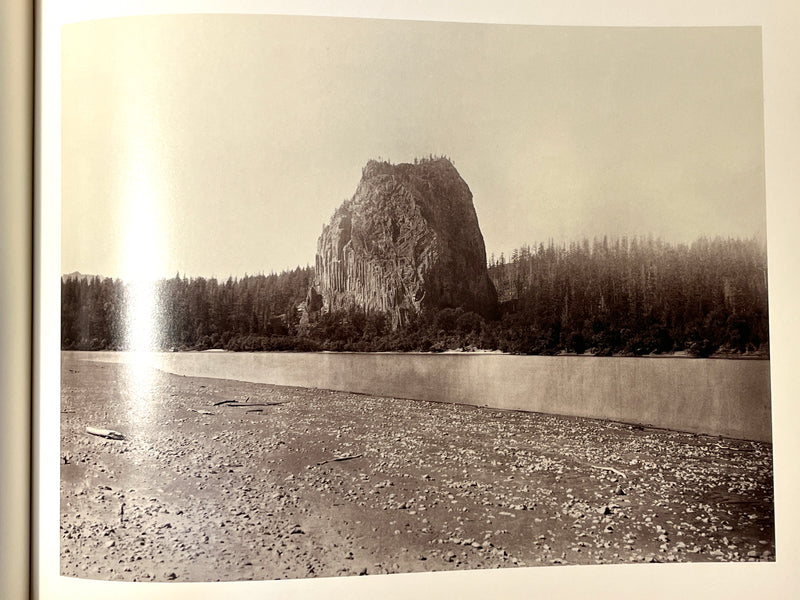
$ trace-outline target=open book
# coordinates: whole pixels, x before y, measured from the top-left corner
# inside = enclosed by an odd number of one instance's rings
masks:
[[[686,7],[627,3],[523,6],[509,2],[377,7],[204,2],[119,8],[111,4],[42,2],[37,8],[36,70],[31,6],[9,7],[7,46],[19,67],[3,66],[3,290],[2,597],[253,597],[564,596],[587,597],[796,597],[797,416],[793,350],[798,174],[798,11],[787,2],[702,2]]]

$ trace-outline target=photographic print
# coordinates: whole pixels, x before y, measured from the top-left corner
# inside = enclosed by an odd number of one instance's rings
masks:
[[[60,567],[62,576],[121,581],[227,581],[287,579],[564,565],[775,561],[761,31],[758,27],[568,27],[253,15],[177,15],[116,18],[72,24],[62,28],[61,471]]]

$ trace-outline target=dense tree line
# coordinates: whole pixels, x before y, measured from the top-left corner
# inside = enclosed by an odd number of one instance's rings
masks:
[[[238,279],[232,277],[221,283],[215,279],[176,277],[158,281],[148,289],[154,301],[152,309],[156,333],[155,346],[162,349],[292,349],[299,343],[294,338],[299,317],[297,308],[304,299],[313,278],[313,268],[298,268],[278,274],[248,276]],[[124,349],[128,347],[128,310],[136,293],[137,284],[97,277],[71,276],[62,279],[62,347],[70,349]]]
[[[126,336],[125,322],[127,294],[125,286],[121,281],[98,277],[70,276],[61,279],[61,341],[62,349],[73,349],[94,350],[122,348],[125,344]]]
[[[393,330],[387,317],[356,308],[304,318],[302,305],[315,274],[310,266],[276,274],[230,278],[222,283],[214,279],[176,277],[155,282],[152,289],[157,320],[155,347],[162,349],[220,349],[250,351],[270,350],[439,351],[450,349],[485,349],[528,354],[580,353],[638,355],[683,351],[699,357],[714,353],[767,355],[768,349],[766,250],[756,240],[702,239],[690,245],[674,245],[651,239],[602,239],[558,246],[552,243],[516,249],[510,258],[489,259],[489,273],[498,290],[503,318],[491,322],[455,306],[421,313],[401,330]],[[75,276],[62,279],[62,347],[66,349],[123,349],[129,347],[126,317],[136,285],[106,278]]]
[[[764,245],[754,240],[726,239],[700,239],[690,245],[672,245],[659,240],[637,238],[603,239],[567,245],[542,244],[534,248],[526,246],[514,251],[510,259],[491,259],[489,270],[504,306],[503,320],[498,335],[502,349],[515,352],[548,353],[566,350],[580,354],[590,349],[599,354],[620,353],[638,355],[686,350],[693,355],[706,356],[716,351],[737,353],[767,351],[768,327],[766,252]]]

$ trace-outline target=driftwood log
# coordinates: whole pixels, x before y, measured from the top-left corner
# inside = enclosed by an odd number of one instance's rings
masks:
[[[284,404],[284,402],[253,403],[241,403],[234,401],[225,401],[221,403],[214,404],[216,405],[223,404],[228,407],[248,408],[261,407],[274,406]]]
[[[592,468],[609,471],[614,473],[623,478],[627,478],[626,474],[614,468],[606,466],[592,465],[590,465]]]
[[[364,454],[359,454],[355,455],[352,455],[337,457],[325,460],[317,463],[317,467],[331,462],[337,462],[350,460],[362,457]]]
[[[86,432],[92,435],[109,439],[116,440],[124,440],[125,436],[121,433],[113,430],[91,427],[86,426]]]

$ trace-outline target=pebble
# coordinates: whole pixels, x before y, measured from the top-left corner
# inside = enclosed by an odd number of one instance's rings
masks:
[[[232,408],[206,418],[208,438],[192,431],[192,417],[178,426],[167,408],[161,414],[172,427],[155,429],[149,439],[126,444],[126,459],[149,478],[116,493],[105,483],[113,473],[123,482],[122,471],[104,462],[104,457],[121,452],[120,445],[99,446],[61,436],[71,464],[87,471],[88,497],[82,482],[64,485],[62,499],[62,567],[64,574],[90,574],[97,567],[129,579],[155,579],[153,566],[188,565],[195,570],[181,575],[182,580],[206,577],[288,578],[367,574],[348,546],[373,556],[382,532],[402,534],[406,552],[387,545],[372,573],[422,569],[424,560],[433,568],[488,568],[539,562],[567,563],[563,548],[571,549],[570,561],[584,564],[660,560],[774,560],[774,542],[753,536],[738,525],[771,527],[772,512],[757,508],[771,501],[771,449],[751,442],[735,453],[718,449],[714,441],[655,430],[631,432],[617,424],[536,414],[504,413],[504,419],[485,419],[488,409],[417,403],[412,401],[224,382],[208,384],[201,406],[213,404],[217,386],[290,402],[266,420],[246,424]],[[167,407],[190,402],[182,390],[186,380],[158,373]],[[721,489],[743,500],[741,516],[728,513],[741,505],[705,497]],[[305,469],[328,457],[363,454],[362,458]],[[629,475],[623,481],[588,465],[609,465]],[[116,511],[122,499],[124,493],[124,516],[109,523],[100,509]],[[87,547],[85,542],[106,534],[109,524],[117,528],[113,539]],[[444,546],[431,553],[431,537],[434,542],[452,544],[462,556]],[[99,548],[118,548],[104,563]],[[95,494],[113,491],[94,505]],[[682,539],[670,550],[670,535]],[[342,555],[352,567],[342,570]],[[244,399],[238,392],[221,396]],[[734,539],[741,554],[731,553]],[[715,530],[728,536],[717,540]],[[403,566],[394,561],[404,554]]]

